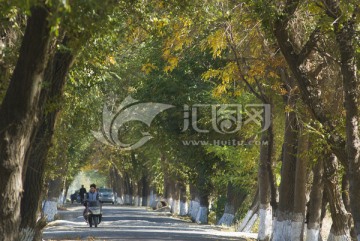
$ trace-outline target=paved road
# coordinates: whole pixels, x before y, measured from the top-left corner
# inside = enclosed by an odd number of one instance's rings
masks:
[[[46,240],[128,240],[132,241],[139,240],[155,241],[168,240],[192,240],[196,241],[215,240],[243,240],[240,233],[220,231],[218,227],[207,225],[199,225],[172,217],[168,214],[149,211],[144,208],[136,207],[110,206],[103,206],[103,219],[98,228],[89,228],[84,221],[82,214],[83,206],[74,206],[68,207],[68,211],[60,211],[61,219],[49,224],[44,232],[43,239]]]

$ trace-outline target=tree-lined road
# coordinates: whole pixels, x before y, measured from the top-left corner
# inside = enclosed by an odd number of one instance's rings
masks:
[[[167,213],[162,213],[145,210],[145,208],[135,207],[103,206],[103,220],[98,228],[89,228],[82,217],[83,206],[74,206],[65,211],[60,211],[61,219],[51,223],[44,231],[43,239],[47,240],[130,240],[194,240],[198,241],[205,240],[246,240],[241,237],[242,233],[220,231],[220,228],[208,225],[199,225],[172,217]]]

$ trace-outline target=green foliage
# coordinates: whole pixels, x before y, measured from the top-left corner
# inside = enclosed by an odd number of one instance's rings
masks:
[[[102,1],[94,0],[56,1],[45,1],[51,11],[50,24],[54,38],[59,43],[64,38],[69,41],[67,46],[58,44],[57,50],[70,50],[77,57],[69,73],[64,98],[49,100],[45,110],[49,112],[57,108],[62,109],[57,122],[47,168],[47,179],[63,176],[69,183],[80,170],[98,170],[97,175],[108,175],[110,169],[114,167],[124,176],[129,175],[130,182],[137,183],[145,173],[149,174],[153,185],[162,193],[164,177],[168,175],[187,184],[197,184],[200,190],[213,196],[215,203],[213,207],[217,218],[222,214],[225,203],[226,187],[229,182],[251,194],[257,184],[257,166],[260,148],[260,127],[256,124],[248,124],[235,133],[224,135],[212,130],[211,107],[200,109],[196,120],[201,129],[211,130],[207,133],[199,133],[191,127],[184,132],[184,108],[194,109],[196,104],[253,104],[272,103],[272,115],[275,147],[273,159],[276,182],[280,181],[281,162],[274,162],[281,157],[284,128],[284,115],[289,111],[281,98],[289,91],[284,86],[279,69],[288,69],[273,37],[273,25],[277,20],[288,17],[295,34],[291,42],[299,48],[303,46],[314,29],[319,28],[324,35],[320,47],[324,51],[334,49],[332,21],[315,2],[301,1],[294,16],[285,16],[284,1],[244,1],[240,3],[214,0],[206,1]],[[90,132],[102,127],[102,111],[104,104],[115,114],[116,108],[128,95],[142,102],[154,102],[168,104],[175,107],[158,115],[149,126],[139,123],[128,123],[120,130],[122,141],[132,143],[141,138],[143,132],[149,132],[154,138],[140,148],[129,153],[97,142]],[[30,6],[41,1],[0,1],[0,18],[4,25],[0,27],[0,31],[11,29],[21,37]],[[308,132],[313,146],[308,156],[311,162],[327,148],[325,132],[320,124],[310,120],[303,104],[299,103],[296,110]],[[11,72],[16,63],[19,40],[15,40],[0,51],[0,67],[0,101],[3,97]],[[335,106],[338,125],[335,131],[344,134],[344,114],[341,107]],[[345,2],[341,0],[342,17],[348,18],[354,9],[355,1]],[[333,102],[334,88],[327,87],[325,80],[322,88],[327,103]],[[336,71],[338,67],[333,63],[327,63],[327,68],[323,74],[337,80]],[[194,144],[186,145],[183,141],[199,141],[200,145]],[[340,56],[336,51],[329,51],[335,60]],[[214,140],[223,141],[220,145],[212,144]],[[317,81],[321,82],[325,77],[321,76]],[[242,216],[243,210],[236,216]]]

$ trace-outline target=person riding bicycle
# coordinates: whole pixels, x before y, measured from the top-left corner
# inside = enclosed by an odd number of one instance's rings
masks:
[[[95,184],[91,184],[90,186],[90,190],[87,194],[86,192],[86,199],[84,200],[89,201],[98,201],[99,199],[99,194],[96,189],[96,185]]]
[[[84,215],[85,220],[87,220],[88,206],[88,202],[93,201],[99,201],[99,194],[96,189],[96,184],[91,184],[90,187],[90,191],[85,195],[85,199],[84,203],[85,209],[83,212],[83,217]],[[101,223],[101,219],[102,215],[100,215],[100,220],[99,220]]]

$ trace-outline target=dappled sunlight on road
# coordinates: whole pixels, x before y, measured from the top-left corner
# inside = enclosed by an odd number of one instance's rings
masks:
[[[110,206],[103,206],[103,219],[98,228],[89,228],[81,215],[83,208],[80,206],[74,206],[65,211],[60,212],[60,216],[64,215],[67,220],[58,220],[50,223],[44,232],[44,240],[51,240],[78,239],[86,239],[91,238],[96,240],[100,239],[113,240],[200,240],[246,240],[241,238],[243,234],[236,232],[223,232],[219,227],[208,225],[199,225],[176,218],[171,217],[168,213],[153,212],[141,207],[130,207]]]

